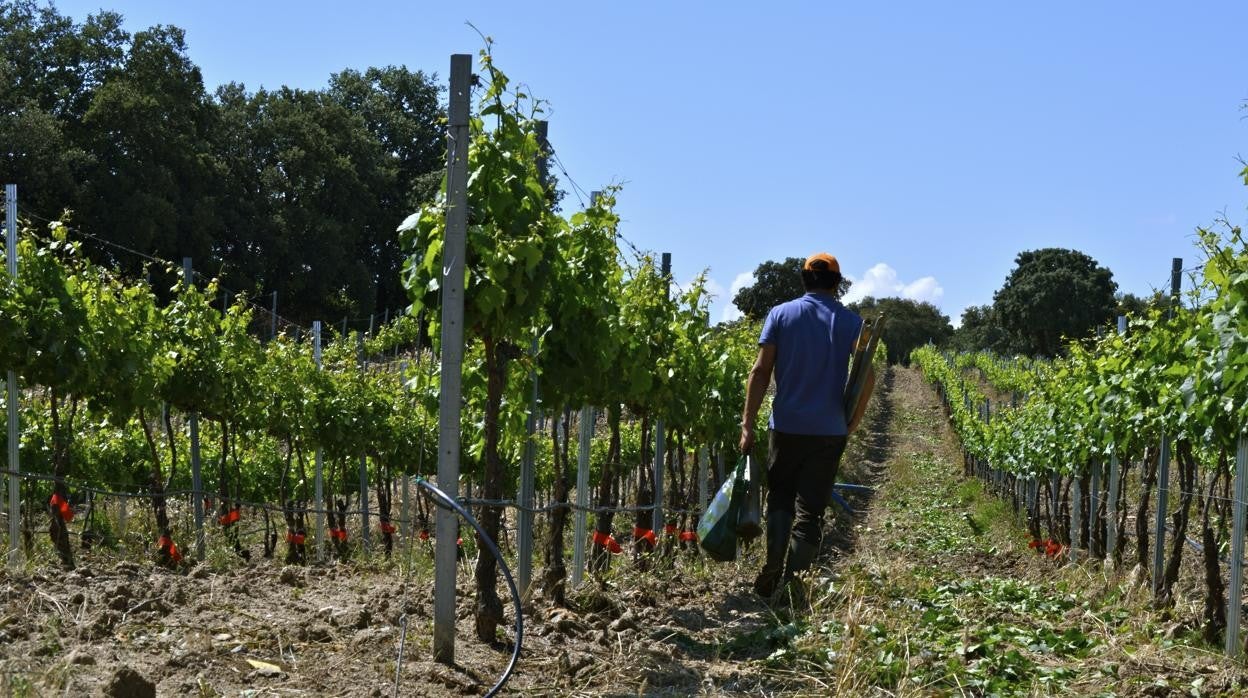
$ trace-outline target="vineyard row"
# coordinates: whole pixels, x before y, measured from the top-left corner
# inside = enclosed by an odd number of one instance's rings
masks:
[[[1119,566],[1131,566],[1150,580],[1157,603],[1173,604],[1181,578],[1191,575],[1205,591],[1199,624],[1204,639],[1236,657],[1244,652],[1239,640],[1248,454],[1244,432],[1248,411],[1248,249],[1236,228],[1223,237],[1203,230],[1201,240],[1206,262],[1187,306],[1179,303],[1177,277],[1171,307],[1119,320],[1119,332],[1105,332],[1097,339],[1068,343],[1066,356],[1052,361],[1006,360],[984,354],[951,356],[929,346],[915,350],[912,359],[939,391],[966,455],[966,476],[976,476],[1026,516],[1032,546],[1038,553],[1072,563],[1084,555]],[[1194,565],[1183,564],[1187,547],[1200,556]]]

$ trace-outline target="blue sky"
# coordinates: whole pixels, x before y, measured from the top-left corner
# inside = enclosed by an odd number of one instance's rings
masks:
[[[836,255],[860,292],[930,299],[956,322],[966,305],[989,303],[1022,250],[1053,246],[1080,249],[1111,269],[1122,290],[1143,293],[1166,284],[1171,256],[1197,262],[1191,231],[1223,215],[1243,223],[1248,192],[1239,176],[1239,153],[1248,154],[1248,66],[1243,51],[1248,2],[944,3],[728,3],[250,2],[179,3],[120,0],[103,6],[123,13],[131,32],[158,23],[180,25],[210,89],[223,82],[318,88],[337,70],[398,63],[446,76],[450,53],[476,53],[482,44],[466,20],[494,38],[499,66],[552,105],[550,137],[568,173],[585,191],[624,181],[619,201],[625,236],[642,248],[671,252],[678,282],[707,268],[717,293],[713,319],[731,316],[730,292],[762,261],[826,250]],[[59,10],[80,20],[102,4],[58,1]]]

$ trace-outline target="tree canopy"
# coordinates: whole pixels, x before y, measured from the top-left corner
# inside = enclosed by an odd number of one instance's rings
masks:
[[[867,319],[878,317],[881,313],[887,316],[884,340],[888,352],[887,359],[890,364],[902,363],[907,365],[912,350],[927,343],[943,344],[954,333],[949,318],[931,303],[901,298],[879,298],[868,297],[847,306]]]
[[[1118,305],[1115,295],[1117,288],[1110,271],[1082,252],[1059,248],[1047,248],[1021,252],[1016,258],[1016,266],[1007,277],[1002,288],[994,294],[994,309],[1001,326],[1021,351],[1028,354],[1053,357],[1063,349],[1063,338],[1080,338],[1088,336],[1096,326],[1110,322]]]
[[[1014,353],[1010,337],[1001,326],[992,305],[968,306],[963,312],[960,326],[954,331],[950,341],[951,347],[959,351],[966,352],[988,351],[1004,354]]]
[[[190,55],[182,29],[160,25],[130,34],[116,12],[100,11],[80,23],[32,0],[0,1],[0,171],[19,186],[21,214],[56,220],[69,208],[90,238],[84,251],[96,260],[132,274],[142,272],[144,259],[121,248],[164,259],[193,258],[196,269],[220,278],[224,288],[255,295],[279,292],[279,313],[301,322],[363,316],[407,305],[399,277],[402,256],[394,230],[407,212],[429,199],[440,181],[445,149],[438,125],[442,110],[436,77],[398,65],[336,72],[323,90],[272,89],[249,92],[243,84],[229,83],[210,93]]]

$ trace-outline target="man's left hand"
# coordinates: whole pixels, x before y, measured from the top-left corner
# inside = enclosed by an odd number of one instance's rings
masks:
[[[742,425],[739,443],[739,447],[742,454],[747,454],[752,451],[754,444],[755,436],[753,427]]]

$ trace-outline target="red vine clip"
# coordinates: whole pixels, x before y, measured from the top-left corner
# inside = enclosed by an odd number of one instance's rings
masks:
[[[383,520],[380,524],[380,528],[383,533],[388,534],[394,534],[397,530],[395,526],[388,521]]]
[[[673,536],[678,534],[678,527],[674,524],[666,524],[664,530],[665,535]]]
[[[639,527],[635,527],[633,531],[633,537],[635,542],[645,540],[649,542],[653,546],[657,547],[657,539],[653,530]]]
[[[306,535],[302,533],[287,532],[286,538],[287,542],[297,545],[303,545],[306,539]]]
[[[679,540],[682,542],[688,542],[697,543],[699,539],[697,533],[694,531],[684,531],[680,533]]]
[[[72,521],[75,514],[69,502],[59,495],[59,493],[55,493],[51,496],[50,505],[53,510],[58,513],[64,522],[68,523]]]
[[[182,556],[176,545],[172,541],[168,535],[162,535],[158,540],[158,548],[163,551],[166,551],[172,562],[177,563],[181,562]]]
[[[240,510],[236,508],[229,511],[225,514],[218,517],[219,524],[223,526],[228,526],[240,521]]]
[[[429,533],[427,529],[422,529],[419,533],[419,539],[422,541],[427,541],[430,537]]]
[[[604,534],[595,530],[592,537],[592,542],[596,545],[606,548],[611,554],[621,554],[623,549],[613,536],[609,534]]]

